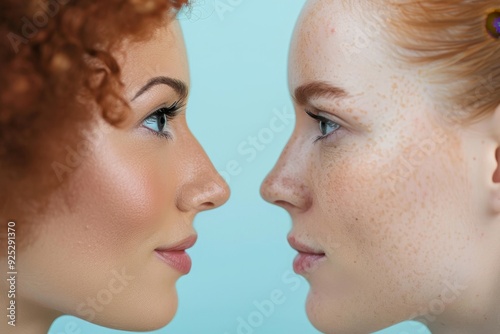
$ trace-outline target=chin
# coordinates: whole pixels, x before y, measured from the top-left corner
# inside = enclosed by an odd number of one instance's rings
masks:
[[[131,300],[122,302],[128,304],[127,308],[122,307],[105,314],[104,313],[91,322],[97,325],[112,329],[138,332],[159,330],[169,324],[173,319],[177,311],[178,305],[178,299],[176,289],[167,297],[162,299],[146,298],[135,302]],[[144,295],[140,297],[146,297]]]
[[[345,301],[337,300],[332,300],[323,293],[310,291],[307,298],[306,309],[307,316],[312,325],[319,331],[325,334],[361,334],[372,333],[392,325],[388,323],[386,326],[373,317],[373,314],[367,314],[359,309],[353,310],[349,300]],[[334,304],[332,303],[339,303],[339,305]]]
[[[307,316],[312,325],[319,331],[326,334],[335,333],[345,333],[345,331],[341,329],[341,315],[332,310],[333,306],[328,304],[334,302],[330,300],[325,300],[327,297],[319,291],[316,291],[311,288],[308,294],[306,304],[306,310]]]
[[[177,293],[174,288],[173,295],[166,299],[155,305],[152,303],[147,303],[145,307],[140,311],[143,315],[141,319],[137,319],[137,324],[140,325],[131,331],[150,331],[157,330],[166,326],[173,320],[177,312],[178,306],[178,300]]]

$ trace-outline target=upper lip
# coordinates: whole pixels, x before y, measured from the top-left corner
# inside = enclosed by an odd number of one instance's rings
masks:
[[[192,235],[175,243],[171,245],[166,246],[162,246],[155,249],[157,251],[167,252],[172,251],[183,251],[187,249],[192,247],[195,243],[197,239],[197,235]]]
[[[309,246],[297,240],[295,236],[291,235],[288,236],[288,241],[291,247],[301,253],[314,254],[320,255],[324,255],[326,254],[322,251],[318,249],[311,246]]]

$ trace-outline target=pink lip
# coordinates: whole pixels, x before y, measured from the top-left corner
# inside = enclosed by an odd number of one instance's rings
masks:
[[[171,246],[168,246],[155,249],[155,253],[159,258],[170,266],[178,271],[182,274],[186,275],[190,272],[192,265],[191,259],[185,250],[192,247],[195,243],[197,239],[197,235],[193,235]]]
[[[288,241],[291,247],[301,253],[305,253],[321,255],[325,255],[326,254],[322,251],[306,245],[305,244],[298,241],[294,236],[290,235],[288,237]]]
[[[295,258],[293,264],[293,268],[295,273],[302,275],[311,273],[317,269],[322,261],[327,260],[325,255],[306,253],[299,253]]]
[[[303,274],[311,273],[318,268],[319,264],[326,259],[325,253],[320,250],[315,249],[300,242],[293,236],[289,236],[288,241],[292,248],[298,251],[299,253],[294,260],[293,265],[294,271],[298,274],[305,275]]]

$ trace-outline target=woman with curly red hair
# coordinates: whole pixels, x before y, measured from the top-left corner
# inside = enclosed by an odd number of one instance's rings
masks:
[[[174,316],[177,306],[175,283],[180,276],[189,272],[191,263],[185,250],[194,244],[196,237],[192,222],[198,212],[220,206],[228,199],[229,190],[188,128],[186,122],[186,106],[190,84],[186,52],[181,30],[174,16],[188,0],[113,0],[107,1],[69,0],[19,1],[9,0],[0,5],[0,55],[0,218],[2,228],[1,249],[15,249],[15,255],[1,256],[2,269],[10,265],[13,280],[2,283],[2,295],[10,297],[2,305],[7,312],[7,321],[0,322],[0,332],[40,333],[46,331],[58,315],[70,314],[103,326],[128,330],[153,330],[166,325]]]

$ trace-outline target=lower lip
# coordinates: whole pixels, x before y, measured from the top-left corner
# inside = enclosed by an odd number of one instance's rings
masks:
[[[321,255],[317,254],[305,253],[299,253],[294,260],[293,267],[296,274],[302,275],[311,273],[315,271],[319,267],[320,263],[326,260],[326,256],[322,254]]]
[[[160,251],[156,250],[155,252],[160,259],[167,264],[178,271],[182,274],[187,275],[190,271],[192,266],[192,262],[190,256],[184,251]]]

